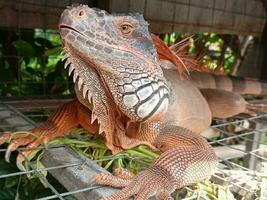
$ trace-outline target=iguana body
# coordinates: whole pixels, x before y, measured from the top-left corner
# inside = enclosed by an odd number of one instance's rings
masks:
[[[63,12],[59,26],[66,57],[66,68],[69,64],[69,72],[73,74],[76,90],[77,99],[65,104],[55,111],[44,125],[33,130],[37,137],[18,135],[14,137],[9,146],[6,157],[8,159],[10,152],[23,145],[33,148],[54,138],[68,133],[71,129],[80,124],[90,132],[99,133],[103,136],[107,146],[115,153],[123,149],[131,148],[140,144],[146,144],[163,152],[151,167],[141,172],[137,176],[133,176],[128,173],[122,173],[115,176],[101,174],[96,177],[96,183],[125,188],[119,193],[107,198],[116,200],[125,199],[137,193],[136,199],[146,199],[150,196],[156,195],[158,199],[173,199],[170,195],[175,189],[197,182],[208,177],[213,174],[217,162],[215,154],[205,139],[199,134],[210,126],[212,116],[221,117],[229,117],[242,112],[249,112],[248,104],[242,97],[237,94],[230,92],[229,79],[220,82],[205,78],[200,78],[207,75],[192,76],[191,80],[180,80],[177,70],[170,69],[158,60],[157,54],[146,23],[140,14],[128,15],[111,15],[103,11],[85,6],[71,7]],[[17,158],[17,164],[21,167],[21,163],[31,150],[27,150]],[[0,140],[0,144],[6,140],[8,135],[4,134]],[[265,90],[257,90],[257,93],[261,93]],[[256,87],[251,84],[245,87]],[[220,110],[223,105],[224,109]]]

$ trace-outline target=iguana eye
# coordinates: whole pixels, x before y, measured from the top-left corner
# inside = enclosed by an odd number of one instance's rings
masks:
[[[128,23],[125,23],[121,24],[120,28],[121,26],[121,32],[124,34],[130,34],[132,32],[133,28],[134,27],[130,24]]]

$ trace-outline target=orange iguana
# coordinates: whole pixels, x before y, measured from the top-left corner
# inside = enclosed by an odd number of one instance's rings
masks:
[[[96,178],[96,183],[122,188],[122,191],[104,199],[115,200],[127,199],[136,194],[135,200],[147,199],[151,196],[155,196],[159,199],[172,199],[171,194],[174,190],[197,182],[210,176],[214,173],[218,161],[212,148],[200,133],[210,126],[212,117],[229,117],[243,112],[248,113],[251,107],[239,94],[247,93],[256,94],[267,94],[266,85],[255,81],[240,80],[236,81],[224,76],[217,76],[205,73],[192,73],[189,79],[181,80],[177,71],[171,63],[178,64],[180,60],[171,52],[167,57],[171,62],[166,63],[159,60],[154,43],[148,30],[148,24],[140,14],[109,14],[105,11],[84,6],[78,6],[66,9],[61,16],[59,27],[65,54],[66,62],[65,66],[69,68],[69,74],[73,76],[77,99],[63,105],[52,114],[46,123],[31,131],[39,137],[21,135],[17,135],[13,137],[6,153],[6,159],[8,160],[10,153],[22,145],[30,148],[34,148],[52,139],[66,134],[73,128],[80,125],[90,132],[101,134],[107,146],[114,153],[143,144],[147,145],[154,149],[159,149],[162,153],[152,166],[135,176],[123,170],[115,176],[106,174],[99,174]],[[25,156],[29,155],[30,150],[25,150],[17,157],[17,166],[21,166]],[[8,134],[4,134],[0,139],[0,145],[7,140]],[[158,40],[154,38],[158,48],[165,47]],[[164,52],[158,51],[159,57],[164,58]]]

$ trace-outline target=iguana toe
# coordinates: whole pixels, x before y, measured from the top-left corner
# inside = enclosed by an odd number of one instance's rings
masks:
[[[157,199],[166,199],[166,197],[171,200],[170,194],[175,190],[175,185],[173,180],[171,176],[168,176],[160,170],[156,167],[151,167],[141,172],[132,179],[124,179],[114,176],[107,174],[101,174],[97,175],[96,180],[98,184],[113,186],[113,188],[115,184],[116,186],[120,185],[120,187],[125,187],[121,191],[112,195],[108,197],[103,198],[103,200],[124,200],[136,195],[135,198],[137,200],[145,200],[152,196],[156,195]]]
[[[135,175],[130,171],[124,168],[116,168],[114,171],[114,175],[121,178],[126,179],[132,179]]]

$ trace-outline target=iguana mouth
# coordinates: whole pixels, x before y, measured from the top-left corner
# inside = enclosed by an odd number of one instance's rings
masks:
[[[85,37],[87,36],[85,35],[81,32],[74,28],[65,24],[60,24],[59,27],[59,29],[66,29],[71,30],[75,32],[84,36]]]

